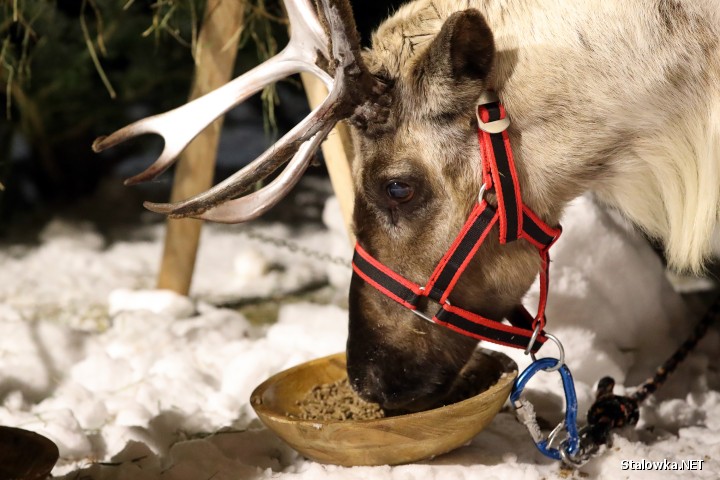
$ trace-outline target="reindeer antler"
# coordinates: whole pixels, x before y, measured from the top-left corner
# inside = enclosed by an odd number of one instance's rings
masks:
[[[239,223],[255,218],[276,204],[299,180],[320,144],[337,122],[352,115],[384,92],[385,85],[369,73],[361,59],[359,41],[348,0],[318,0],[321,17],[329,36],[324,31],[309,0],[284,0],[291,27],[290,42],[279,54],[225,85],[174,110],[140,120],[121,129],[109,136],[98,138],[93,145],[94,151],[100,151],[139,135],[155,132],[164,138],[165,146],[161,155],[149,168],[124,182],[129,185],[153,179],[166,170],[193,138],[215,119],[271,83],[294,73],[309,72],[318,76],[330,90],[327,99],[275,144],[247,166],[208,191],[180,202],[165,204],[145,203],[145,208],[174,217],[191,216],[224,223]],[[239,198],[251,185],[267,176],[290,159],[289,165],[273,182],[256,192]],[[320,65],[325,65],[335,78],[322,69]]]

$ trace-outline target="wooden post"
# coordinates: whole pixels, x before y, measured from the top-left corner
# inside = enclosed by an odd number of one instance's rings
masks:
[[[338,199],[351,245],[355,243],[354,235],[351,227],[354,201],[354,193],[351,172],[350,160],[353,156],[352,144],[348,127],[344,122],[339,122],[322,144],[322,150],[334,192]],[[301,73],[301,77],[311,109],[316,108],[327,96],[327,90],[322,82],[316,76],[306,73]]]
[[[198,40],[195,77],[190,100],[194,99],[227,83],[231,78],[244,16],[244,0],[208,0],[205,16]],[[187,296],[190,289],[203,221],[194,219],[168,219],[164,251],[157,284],[159,289],[169,289]],[[203,192],[212,186],[218,144],[223,119],[219,118],[204,130],[183,152],[178,162],[171,197],[172,203]],[[339,202],[351,244],[355,244],[351,226],[354,196],[349,159],[352,158],[352,146],[348,129],[344,123],[339,123],[323,144],[322,148],[332,185]],[[314,108],[327,97],[327,90],[319,79],[309,74],[301,74],[310,106]]]
[[[190,100],[197,98],[225,84],[231,79],[235,63],[240,35],[244,21],[245,0],[208,0],[204,18],[198,38],[195,60],[195,76]],[[157,286],[161,289],[169,289],[184,295],[188,294],[192,279],[202,225],[202,221],[194,219],[168,219],[164,250]],[[208,126],[182,153],[177,165],[170,201],[178,201],[203,192],[212,186],[219,138],[223,121],[221,117]]]

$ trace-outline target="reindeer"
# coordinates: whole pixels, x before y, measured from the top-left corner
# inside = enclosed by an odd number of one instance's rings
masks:
[[[482,159],[478,149],[476,105],[480,97],[494,91],[510,117],[508,132],[524,204],[548,225],[557,225],[568,202],[587,191],[625,216],[647,235],[661,243],[672,268],[699,271],[711,252],[710,239],[719,219],[720,181],[720,4],[715,0],[590,0],[571,2],[556,0],[416,0],[399,9],[374,32],[371,49],[361,52],[347,0],[319,0],[319,24],[305,0],[285,1],[293,27],[290,45],[278,58],[252,72],[252,88],[240,77],[245,90],[215,95],[204,118],[189,122],[191,103],[165,115],[146,119],[96,143],[100,150],[140,133],[155,132],[166,136],[166,150],[158,161],[130,183],[155,177],[167,167],[176,153],[209,121],[246,97],[259,84],[287,74],[289,70],[276,67],[290,61],[291,69],[314,72],[330,87],[329,99],[258,161],[215,188],[195,198],[174,204],[147,204],[149,209],[174,216],[191,216],[225,222],[245,221],[265,211],[292,186],[329,128],[342,117],[350,118],[356,154],[352,167],[355,193],[354,228],[359,245],[383,264],[414,282],[425,282],[454,239],[476,203],[483,184]],[[351,284],[347,352],[349,378],[359,394],[390,409],[419,410],[443,402],[477,345],[477,340],[427,322],[355,276]],[[468,265],[448,300],[496,321],[509,317],[541,270],[542,261],[528,240],[500,243],[497,233],[491,233]],[[296,152],[287,169],[265,189],[236,199],[255,181],[289,159]],[[188,120],[181,140],[171,131],[168,120]],[[483,196],[488,205],[497,205],[497,193],[490,191]],[[437,306],[428,301],[417,308],[430,315]]]

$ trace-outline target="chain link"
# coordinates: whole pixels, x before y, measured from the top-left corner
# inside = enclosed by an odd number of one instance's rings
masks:
[[[335,256],[300,245],[299,243],[282,238],[263,233],[255,229],[249,228],[240,232],[251,239],[271,244],[277,248],[284,249],[294,254],[300,255],[317,260],[334,264],[350,268],[350,263],[347,259]]]

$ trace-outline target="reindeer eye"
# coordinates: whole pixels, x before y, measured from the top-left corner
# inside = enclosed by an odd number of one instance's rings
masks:
[[[386,192],[389,198],[402,203],[406,202],[412,199],[414,192],[413,187],[404,182],[396,181],[392,181],[387,184],[386,188]]]

